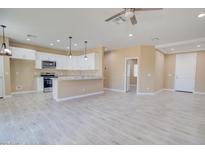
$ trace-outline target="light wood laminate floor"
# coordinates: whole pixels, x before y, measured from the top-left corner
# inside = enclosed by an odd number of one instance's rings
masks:
[[[0,144],[205,144],[205,96],[186,93],[165,92],[152,96],[138,96],[133,93],[123,94],[125,93],[110,92],[106,91],[105,94],[67,101],[61,102],[55,102],[49,93],[45,94],[40,93],[16,95],[6,99],[0,100]]]

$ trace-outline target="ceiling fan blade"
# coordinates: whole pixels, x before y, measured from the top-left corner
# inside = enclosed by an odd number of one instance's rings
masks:
[[[116,14],[105,20],[105,22],[107,22],[113,19],[114,19],[119,16],[125,13],[125,10],[121,11],[120,13]]]
[[[135,8],[134,11],[149,11],[162,10],[162,8]]]
[[[133,25],[137,24],[137,21],[135,16],[134,14],[131,18],[130,16],[130,20],[132,24]]]

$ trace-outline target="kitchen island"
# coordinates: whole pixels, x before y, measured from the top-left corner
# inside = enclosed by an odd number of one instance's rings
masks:
[[[61,101],[68,100],[76,98],[84,97],[93,95],[100,94],[104,93],[103,88],[103,79],[102,77],[82,76],[77,76],[73,77],[67,76],[69,77],[64,76],[66,77],[62,77],[54,78],[53,81],[53,98],[57,101]]]

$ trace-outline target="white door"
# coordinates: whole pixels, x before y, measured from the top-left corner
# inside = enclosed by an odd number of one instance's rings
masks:
[[[4,86],[3,81],[3,73],[4,75],[3,70],[3,58],[4,57],[0,56],[0,98],[3,97],[3,90]]]
[[[129,64],[127,64],[127,68],[126,81],[127,82],[126,85],[126,91],[129,91],[130,89],[130,73],[131,75],[130,69],[131,65]]]
[[[186,54],[180,54],[176,55],[176,68],[175,85],[175,90],[179,91],[194,92],[195,80],[196,62],[196,53],[188,53]]]

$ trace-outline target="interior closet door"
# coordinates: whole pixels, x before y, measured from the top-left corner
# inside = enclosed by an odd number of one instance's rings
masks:
[[[180,54],[176,55],[176,69],[175,86],[175,90],[177,91],[194,92],[195,83],[195,79],[196,63],[196,53],[189,53],[185,54]]]
[[[4,57],[0,56],[0,98],[3,97],[3,73],[4,75],[3,70],[3,58]]]

